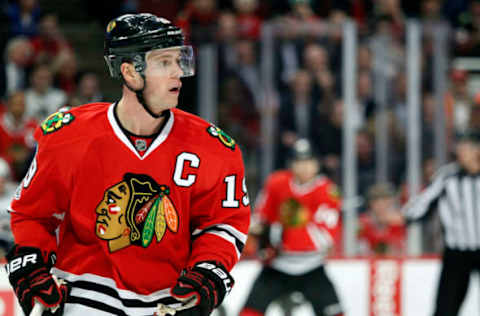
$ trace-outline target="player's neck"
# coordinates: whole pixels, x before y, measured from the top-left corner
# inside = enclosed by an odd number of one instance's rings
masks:
[[[128,131],[136,135],[152,135],[158,132],[163,125],[165,117],[155,118],[148,114],[141,104],[137,100],[135,95],[126,95],[124,94],[118,103],[116,109],[116,113],[121,125]]]

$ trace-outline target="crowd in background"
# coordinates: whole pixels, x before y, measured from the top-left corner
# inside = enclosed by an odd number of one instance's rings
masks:
[[[150,12],[171,20],[186,32],[188,40],[196,47],[209,43],[217,43],[219,60],[218,97],[218,124],[240,143],[245,154],[248,177],[252,178],[251,195],[256,195],[255,177],[259,174],[260,116],[265,109],[261,96],[261,26],[267,22],[276,25],[274,86],[279,93],[276,104],[268,109],[277,113],[275,168],[285,168],[289,149],[297,138],[307,138],[312,141],[321,160],[324,172],[341,186],[342,125],[344,114],[342,95],[342,24],[349,16],[357,23],[359,35],[357,57],[357,101],[355,117],[358,164],[358,187],[365,202],[359,207],[359,231],[361,254],[400,254],[405,252],[405,226],[392,227],[390,219],[408,199],[409,194],[406,179],[405,142],[407,130],[405,40],[407,17],[421,18],[423,29],[421,70],[422,80],[422,154],[423,186],[427,184],[436,168],[433,155],[434,110],[436,105],[433,88],[433,35],[438,22],[445,21],[452,30],[448,38],[449,60],[457,56],[480,56],[480,0],[426,0],[417,2],[396,0],[271,0],[267,1],[253,0],[130,0],[125,1],[82,1],[79,7],[102,32],[109,19],[122,13]],[[49,114],[64,106],[74,106],[104,100],[103,75],[94,70],[78,53],[72,38],[67,37],[62,27],[67,22],[57,12],[45,10],[41,0],[2,0],[1,5],[0,46],[3,58],[0,64],[0,189],[0,230],[8,230],[8,223],[1,222],[2,216],[8,218],[5,209],[15,183],[22,179],[35,151],[34,130]],[[480,128],[480,96],[469,89],[470,72],[450,67],[448,71],[448,86],[444,101],[449,159],[453,159],[455,135],[473,128]],[[384,44],[387,37],[385,69],[389,82],[387,102],[390,142],[389,183],[375,183],[375,120],[378,110],[374,93],[375,51]],[[187,83],[181,97],[186,110],[196,112],[195,84]],[[94,47],[98,54],[102,54],[102,47]]]

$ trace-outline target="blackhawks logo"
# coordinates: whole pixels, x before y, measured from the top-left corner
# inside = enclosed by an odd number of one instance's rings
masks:
[[[108,22],[110,23],[108,24],[106,29],[107,33],[110,33],[116,26],[116,21],[110,21],[112,22]]]
[[[122,181],[112,186],[105,191],[104,196],[96,208],[96,219],[95,234],[101,239],[107,241],[111,253],[132,245],[141,246],[145,248],[149,246],[154,238],[160,243],[166,232],[167,228],[175,234],[178,230],[179,221],[177,212],[169,197],[170,191],[169,187],[165,185],[158,185],[149,175],[126,173]]]
[[[235,144],[236,144],[235,140],[225,133],[224,131],[217,127],[213,125],[211,125],[211,126],[207,128],[207,132],[212,136],[218,138],[223,145],[233,150],[235,149]]]
[[[41,124],[41,128],[44,134],[47,134],[52,133],[60,129],[64,126],[71,123],[74,119],[74,117],[72,113],[61,111],[59,111],[53,114],[52,114]]]
[[[309,212],[307,208],[294,198],[289,198],[283,202],[280,206],[280,212],[279,217],[280,221],[284,228],[299,228],[304,227],[307,223],[309,219]]]

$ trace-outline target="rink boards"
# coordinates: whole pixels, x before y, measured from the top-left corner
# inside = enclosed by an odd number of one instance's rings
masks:
[[[326,267],[328,273],[334,283],[347,316],[431,316],[433,311],[436,289],[441,266],[441,262],[438,258],[404,259],[330,259]],[[261,269],[257,261],[241,261],[232,273],[238,281],[231,294],[224,303],[229,315],[237,315],[247,296],[254,279]],[[480,315],[480,296],[478,275],[474,275],[471,281],[466,300],[462,308],[460,316]],[[304,304],[295,311],[294,316],[314,316],[310,305]],[[278,307],[274,305],[269,308],[266,316],[283,316]]]
[[[342,303],[348,316],[431,316],[435,297],[436,287],[441,266],[441,262],[438,258],[406,259],[340,259],[329,259],[327,266],[327,272],[335,284]],[[228,316],[236,316],[244,302],[254,280],[261,268],[260,264],[253,260],[244,260],[237,265],[232,272],[236,280],[235,287],[224,303]],[[9,286],[4,270],[0,268],[0,316],[17,316],[22,315],[16,302],[14,295]],[[460,316],[480,315],[480,296],[478,275],[474,275],[464,304],[461,311]],[[303,304],[294,311],[294,316],[314,316],[309,304]],[[278,306],[274,304],[269,308],[266,316],[283,316]]]

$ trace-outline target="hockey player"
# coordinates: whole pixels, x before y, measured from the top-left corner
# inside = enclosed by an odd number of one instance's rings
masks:
[[[240,316],[262,316],[271,302],[294,292],[301,292],[312,305],[317,316],[342,316],[342,310],[333,285],[326,274],[323,265],[325,256],[338,237],[340,226],[340,202],[336,185],[323,175],[319,175],[319,163],[312,151],[310,143],[305,139],[300,139],[294,144],[293,157],[290,163],[290,170],[283,170],[273,173],[267,180],[265,186],[256,203],[255,213],[262,228],[259,239],[260,257],[264,260],[265,266],[255,282]]]
[[[240,149],[234,140],[217,127],[195,116],[176,109],[182,77],[194,75],[192,47],[185,45],[181,30],[162,18],[149,14],[135,14],[118,17],[109,23],[106,30],[105,57],[111,76],[122,80],[122,97],[118,102],[89,104],[52,114],[36,132],[38,147],[29,171],[19,187],[11,205],[12,227],[16,245],[7,255],[7,273],[23,310],[28,315],[37,300],[47,308],[46,314],[75,316],[94,315],[155,315],[159,306],[166,307],[176,315],[207,316],[220,304],[235,282],[229,272],[239,259],[249,227],[249,204]],[[51,275],[67,282],[57,285]]]

